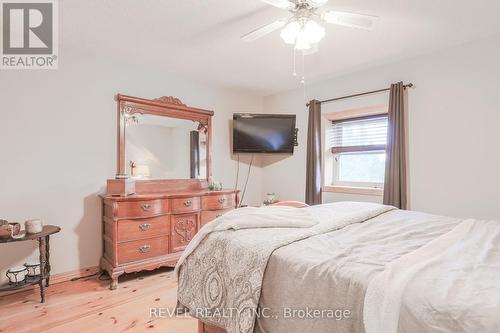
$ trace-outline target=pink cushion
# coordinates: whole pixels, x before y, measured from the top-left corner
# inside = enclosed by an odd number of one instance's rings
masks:
[[[296,201],[281,201],[273,204],[271,205],[273,206],[286,206],[300,208],[308,207],[310,206],[302,202]]]

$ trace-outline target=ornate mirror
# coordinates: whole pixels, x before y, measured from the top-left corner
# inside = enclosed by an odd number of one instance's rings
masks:
[[[117,95],[118,109],[118,159],[117,178],[131,178],[139,181],[144,180],[208,180],[211,175],[211,121],[212,111],[188,107],[175,97],[163,97],[153,100],[121,95]]]

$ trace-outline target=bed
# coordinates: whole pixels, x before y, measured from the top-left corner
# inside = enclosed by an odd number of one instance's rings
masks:
[[[200,320],[200,332],[256,333],[307,332],[323,333],[342,332],[497,332],[500,325],[500,289],[497,285],[500,277],[500,223],[489,221],[464,220],[396,209],[388,206],[364,203],[344,202],[305,208],[281,208],[234,212],[231,216],[213,222],[193,240],[176,269],[179,275],[178,306]],[[257,221],[253,228],[250,221]]]

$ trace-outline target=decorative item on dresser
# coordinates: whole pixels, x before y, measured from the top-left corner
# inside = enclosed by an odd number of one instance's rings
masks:
[[[211,119],[213,111],[187,107],[178,98],[167,97],[151,100],[117,94],[118,110],[118,163],[116,179],[108,180],[107,194],[103,196],[103,237],[104,249],[100,267],[111,276],[111,290],[118,286],[118,277],[125,273],[154,269],[164,266],[174,266],[189,242],[202,226],[228,211],[238,207],[239,191],[233,189],[214,191],[210,190],[208,185],[211,180],[211,146],[212,134]],[[135,177],[129,178],[128,173],[132,164],[147,167],[152,179],[147,179]],[[158,131],[153,142],[148,134]],[[157,142],[160,136],[166,142]],[[135,121],[127,122],[132,116]],[[165,157],[164,150],[169,153]]]

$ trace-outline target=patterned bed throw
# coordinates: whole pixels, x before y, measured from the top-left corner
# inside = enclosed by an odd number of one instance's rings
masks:
[[[229,333],[249,333],[253,332],[262,286],[263,279],[268,260],[276,249],[307,238],[337,230],[354,223],[360,223],[396,208],[377,204],[365,203],[343,202],[299,209],[303,215],[307,211],[318,223],[308,228],[282,228],[273,227],[273,213],[268,214],[269,227],[262,227],[262,223],[258,223],[259,228],[241,229],[228,227],[227,231],[213,226],[220,221],[216,220],[203,227],[212,230],[196,243],[197,247],[189,250],[190,254],[177,267],[179,274],[178,296],[179,308],[190,311],[190,315],[210,324],[223,328]],[[228,226],[241,224],[248,225],[253,214],[246,214],[242,209],[241,213],[231,214],[232,223],[225,222]],[[283,219],[283,214],[289,214],[292,221],[298,212],[292,209],[285,213],[281,212],[279,218]]]

